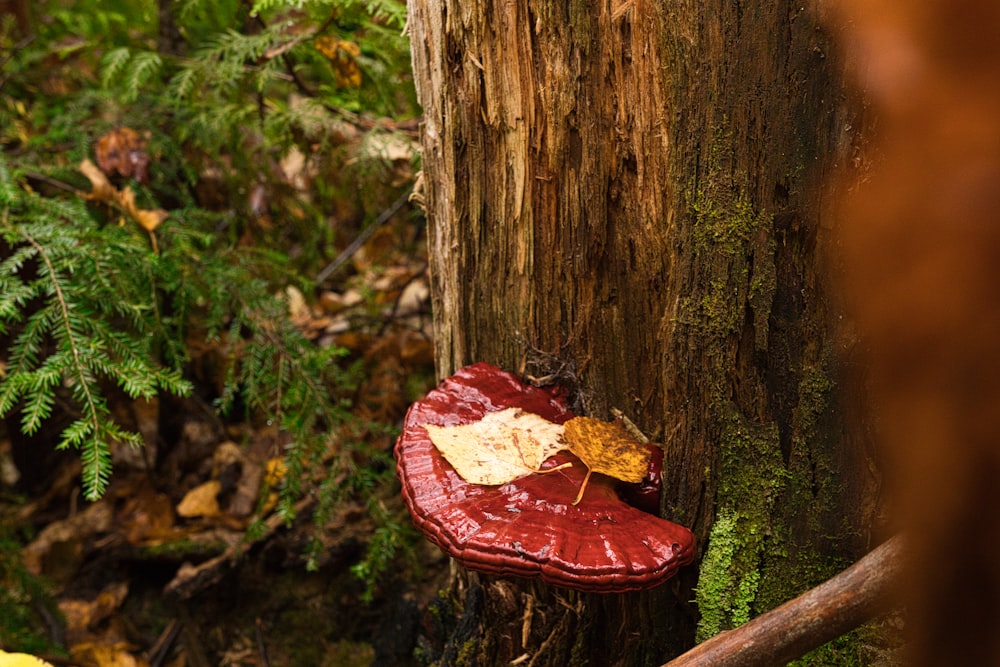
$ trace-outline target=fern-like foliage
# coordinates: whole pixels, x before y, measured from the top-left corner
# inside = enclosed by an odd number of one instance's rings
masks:
[[[289,321],[286,303],[262,275],[281,273],[282,256],[249,248],[218,248],[209,236],[182,227],[197,220],[178,214],[178,225],[168,224],[161,236],[160,253],[153,253],[147,237],[134,225],[101,224],[80,198],[45,198],[29,190],[22,176],[0,161],[0,238],[6,251],[0,263],[0,334],[8,338],[0,381],[0,417],[17,411],[23,432],[35,433],[60,401],[69,401],[77,417],[63,433],[58,447],[80,450],[86,497],[96,500],[108,486],[112,442],[141,446],[140,437],[119,427],[112,418],[105,396],[107,387],[114,384],[132,398],[151,398],[164,391],[182,395],[191,389],[181,372],[186,358],[182,345],[189,322],[194,320],[210,341],[229,351],[220,409],[227,410],[237,401],[251,414],[280,425],[293,438],[286,455],[289,471],[280,509],[289,521],[309,470],[317,470],[331,431],[350,419],[349,405],[340,397],[353,383],[350,371],[337,364],[342,348],[315,346]]]
[[[58,447],[80,450],[84,493],[90,500],[100,497],[106,489],[111,471],[110,453],[113,441],[140,447],[140,435],[122,429],[112,419],[101,384],[115,384],[132,398],[151,398],[161,391],[183,394],[191,389],[178,368],[161,365],[155,352],[160,331],[150,301],[157,288],[154,259],[142,238],[115,227],[102,232],[81,201],[45,199],[17,184],[17,174],[3,167],[0,171],[0,238],[10,253],[0,263],[0,334],[11,337],[4,358],[5,372],[0,381],[0,417],[18,410],[23,432],[33,434],[52,413],[60,391],[66,394],[77,417],[62,435]]]
[[[55,445],[80,450],[85,495],[94,500],[108,488],[113,446],[142,444],[139,436],[116,424],[108,401],[112,390],[134,398],[190,392],[190,342],[225,352],[219,410],[245,409],[248,420],[276,424],[288,442],[278,512],[290,522],[307,494],[317,498],[311,517],[319,529],[345,500],[363,500],[380,524],[367,564],[357,571],[371,587],[408,535],[376,499],[393,475],[389,455],[366,444],[375,425],[358,423],[347,400],[358,377],[341,348],[316,346],[290,321],[283,288],[295,284],[307,293],[314,286],[300,276],[313,275],[330,260],[331,214],[345,200],[378,201],[380,193],[323,179],[331,173],[347,181],[364,160],[362,138],[385,118],[411,118],[418,113],[409,74],[409,47],[403,34],[405,2],[396,0],[177,0],[170,5],[184,48],[156,50],[159,3],[154,0],[39,0],[38,38],[11,50],[14,41],[0,31],[0,54],[8,53],[0,79],[0,414],[17,417],[24,433],[35,433],[58,409],[74,417]],[[97,140],[122,127],[136,131],[149,164],[149,182],[130,183],[140,208],[169,210],[170,216],[155,232],[156,243],[120,210],[79,195],[88,185],[76,168],[85,157],[95,161]],[[281,159],[293,151],[305,157],[302,174],[319,174],[307,195],[293,189],[282,174]],[[347,142],[353,142],[353,167],[335,161]],[[256,205],[251,194],[259,189],[272,197],[270,207]]]

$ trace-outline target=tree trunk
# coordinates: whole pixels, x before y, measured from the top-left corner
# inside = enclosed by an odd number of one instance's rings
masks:
[[[570,387],[577,412],[607,419],[612,408],[620,409],[666,448],[663,516],[691,527],[699,537],[701,562],[658,590],[619,596],[600,596],[546,588],[538,583],[460,575],[445,606],[463,619],[434,644],[444,665],[472,659],[481,664],[658,664],[695,643],[792,598],[868,550],[876,486],[864,433],[846,428],[847,393],[837,312],[820,258],[830,232],[821,221],[820,186],[836,165],[852,159],[859,123],[843,88],[841,66],[813,2],[723,1],[654,3],[650,0],[507,0],[410,0],[409,17],[416,85],[425,113],[422,136],[438,372],[441,377],[470,362],[484,361]]]

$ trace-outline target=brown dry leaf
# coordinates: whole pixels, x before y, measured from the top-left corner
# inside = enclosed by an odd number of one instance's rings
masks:
[[[142,228],[151,233],[165,220],[169,217],[169,213],[162,209],[141,209],[136,205],[134,193],[130,187],[125,187],[119,194],[118,199],[119,203],[126,213],[132,217]]]
[[[176,511],[179,516],[189,518],[202,516],[209,517],[218,515],[220,511],[217,497],[222,488],[219,480],[211,480],[196,487],[187,493],[178,505]]]
[[[92,504],[84,510],[66,519],[53,522],[40,531],[36,538],[23,549],[22,554],[23,561],[27,569],[34,574],[46,573],[51,577],[53,568],[60,570],[71,569],[74,564],[70,563],[63,567],[58,567],[59,562],[67,559],[73,560],[81,554],[86,543],[95,536],[109,531],[113,524],[113,510],[109,502],[102,501]]]
[[[74,599],[63,599],[58,602],[59,609],[66,621],[66,632],[69,639],[87,637],[88,630],[95,628],[117,611],[121,606],[128,594],[128,585],[124,582],[118,582],[110,585],[101,591],[94,600]]]
[[[129,186],[120,192],[110,182],[102,170],[88,159],[84,159],[77,169],[90,180],[92,187],[92,192],[84,196],[89,199],[116,205],[148,232],[152,233],[163,221],[169,217],[169,213],[162,209],[141,209],[137,206],[134,193]]]
[[[564,424],[566,445],[588,468],[588,472],[574,505],[582,498],[591,473],[598,472],[626,482],[638,483],[643,480],[648,469],[651,456],[648,446],[637,439],[618,421],[609,422],[587,417],[575,417]]]
[[[156,490],[147,483],[129,492],[121,509],[116,515],[116,523],[122,536],[132,545],[158,544],[175,536],[173,504],[167,495]]]
[[[314,317],[303,294],[296,286],[288,285],[285,290],[285,298],[288,304],[288,310],[289,316],[292,321],[298,328],[305,328]]]
[[[534,414],[525,412],[518,408],[509,408],[502,411],[490,413],[479,421],[464,425],[442,427],[430,424],[424,425],[434,445],[462,478],[471,484],[500,485],[530,474],[540,472],[541,463],[557,452],[566,448],[563,439],[563,427]]]
[[[148,169],[150,158],[146,150],[148,141],[134,130],[124,127],[110,131],[98,139],[95,150],[98,165],[105,174],[109,175],[117,173],[126,178],[132,178],[141,183],[148,181]]]

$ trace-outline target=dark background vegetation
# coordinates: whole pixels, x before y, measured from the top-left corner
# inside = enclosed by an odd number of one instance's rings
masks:
[[[339,0],[52,0],[0,3],[0,412],[0,647],[79,664],[395,664],[413,660],[418,600],[434,590],[414,591],[405,582],[426,559],[396,496],[391,443],[404,408],[433,381],[419,187],[415,104],[402,2]],[[429,581],[440,561],[433,558],[417,579]]]

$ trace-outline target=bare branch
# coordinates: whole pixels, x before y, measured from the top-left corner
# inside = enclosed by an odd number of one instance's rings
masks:
[[[735,629],[721,633],[668,663],[662,667],[762,667],[784,664],[842,635],[891,607],[892,599],[891,591],[898,581],[902,570],[902,551],[901,538],[896,536],[879,546],[850,567],[817,587]]]

